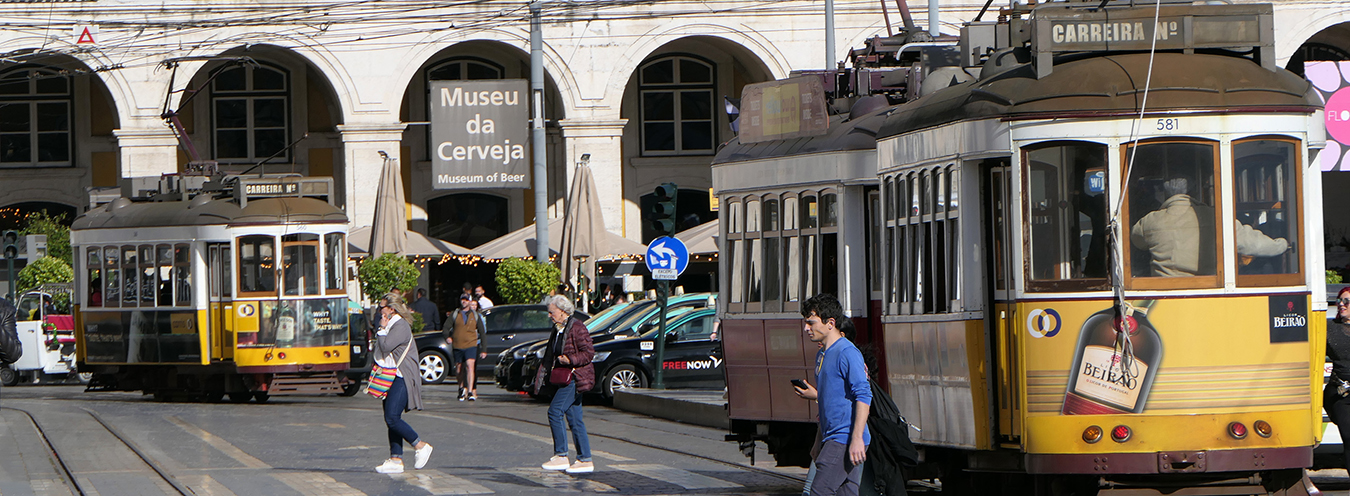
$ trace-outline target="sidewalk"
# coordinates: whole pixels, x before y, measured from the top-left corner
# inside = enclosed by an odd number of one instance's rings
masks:
[[[728,414],[722,390],[699,390],[679,389],[657,390],[645,389],[627,389],[615,391],[613,406],[621,410],[684,423],[722,429],[729,428]]]
[[[20,411],[6,408],[0,410],[0,439],[12,440],[0,453],[0,495],[70,496],[72,492],[60,468],[50,454],[45,443],[27,415]]]

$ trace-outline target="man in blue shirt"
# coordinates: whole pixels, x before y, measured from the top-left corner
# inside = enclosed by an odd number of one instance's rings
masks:
[[[816,360],[816,383],[820,389],[807,384],[805,388],[793,387],[797,395],[804,398],[817,400],[822,443],[820,452],[815,461],[816,475],[811,488],[811,495],[857,495],[870,436],[866,426],[872,395],[862,354],[855,345],[843,336],[838,326],[846,317],[839,302],[833,295],[821,294],[806,301],[802,306],[804,328],[811,340],[822,345]]]

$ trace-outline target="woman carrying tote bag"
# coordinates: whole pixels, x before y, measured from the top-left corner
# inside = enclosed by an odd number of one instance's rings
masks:
[[[541,467],[548,470],[565,470],[569,473],[588,473],[594,471],[588,437],[582,415],[581,401],[582,395],[594,386],[594,370],[591,362],[595,352],[591,338],[585,324],[572,317],[575,308],[572,302],[564,296],[554,295],[545,299],[550,317],[554,324],[555,330],[536,378],[536,389],[545,382],[557,389],[548,412],[548,418],[553,438],[554,456]],[[566,432],[563,424],[564,418],[570,426],[577,451],[577,461],[569,466]]]
[[[383,400],[384,419],[387,426],[391,453],[390,458],[376,468],[377,473],[391,474],[404,472],[403,444],[405,440],[415,448],[415,468],[420,469],[425,466],[433,449],[431,445],[421,440],[415,431],[401,418],[402,412],[423,409],[420,394],[420,373],[410,324],[407,316],[412,315],[399,294],[390,292],[381,299],[377,313],[380,323],[374,347],[375,361],[380,367],[396,369],[397,373]]]

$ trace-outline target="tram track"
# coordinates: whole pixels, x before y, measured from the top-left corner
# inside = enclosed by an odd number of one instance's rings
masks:
[[[179,494],[185,496],[195,496],[192,492],[167,473],[162,466],[147,455],[132,441],[125,436],[117,429],[105,421],[96,412],[82,407],[83,411],[134,454],[162,480],[171,487]],[[1,409],[11,410],[24,414],[29,420],[54,460],[61,469],[61,474],[69,487],[81,496],[96,495],[100,493],[89,488],[85,488],[66,462],[65,458],[52,441],[42,423],[30,412],[24,409],[4,405]]]

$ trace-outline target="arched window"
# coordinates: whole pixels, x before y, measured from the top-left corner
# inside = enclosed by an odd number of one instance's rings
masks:
[[[439,80],[482,80],[503,79],[503,67],[482,59],[464,57],[452,59],[430,67],[427,71],[427,79],[432,81]]]
[[[432,199],[427,202],[428,234],[433,237],[466,247],[475,247],[509,233],[509,202],[507,198],[481,193],[458,193]]]
[[[711,63],[689,56],[669,56],[644,63],[639,70],[639,88],[642,150],[644,155],[700,155],[713,153],[716,139],[713,94],[715,86],[715,71]]]
[[[72,93],[70,79],[51,69],[28,67],[22,67],[0,74],[0,167],[66,167],[72,165],[71,107]]]
[[[243,65],[221,69],[212,82],[212,115],[214,156],[221,161],[242,163],[259,161],[279,153],[277,160],[289,160],[290,154],[285,149],[290,140],[288,130],[290,120],[289,103],[290,78],[287,72],[277,67],[266,65]]]

